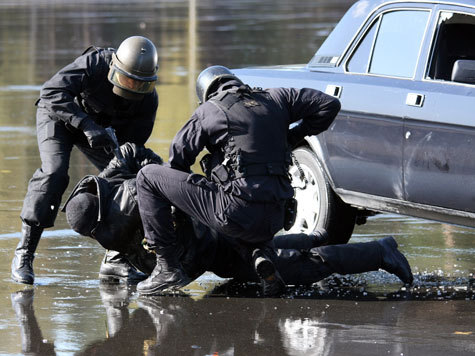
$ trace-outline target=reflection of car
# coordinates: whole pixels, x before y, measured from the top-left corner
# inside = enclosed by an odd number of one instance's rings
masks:
[[[365,0],[354,3],[307,65],[239,69],[234,72],[245,82],[256,87],[313,87],[340,98],[343,108],[328,131],[316,137],[308,137],[306,143],[294,152],[306,177],[305,182],[297,169],[293,168],[296,193],[299,204],[297,221],[294,230],[306,231],[317,225],[327,227],[337,237],[335,241],[347,241],[353,229],[355,222],[374,212],[391,212],[475,227],[475,3],[471,1],[401,1]]]

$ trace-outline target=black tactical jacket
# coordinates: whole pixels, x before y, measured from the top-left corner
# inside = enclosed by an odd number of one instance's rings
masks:
[[[144,166],[151,163],[162,164],[162,159],[152,151],[142,146],[128,143],[121,146],[121,151],[127,165],[122,164],[115,158],[109,163],[108,167],[97,176],[89,175],[83,178],[76,186],[62,208],[64,212],[69,201],[78,194],[88,192],[97,195],[99,199],[99,211],[93,237],[105,248],[125,252],[134,235],[139,234],[142,241],[141,223],[137,203],[137,195],[135,179],[137,172]]]
[[[246,146],[250,148],[256,146],[255,152],[248,152],[247,157],[256,157],[263,151],[258,146],[278,147],[278,157],[272,157],[272,149],[267,149],[264,158],[259,158],[261,162],[279,160],[282,153],[282,145],[275,142],[275,137],[287,138],[289,149],[295,145],[308,135],[315,135],[327,129],[336,116],[340,108],[340,103],[337,99],[313,89],[275,88],[264,90],[243,99],[241,114],[232,117],[223,105],[216,105],[212,98],[197,108],[189,120],[174,138],[170,148],[169,163],[171,167],[182,171],[189,172],[199,153],[206,148],[213,156],[212,165],[221,164],[224,157],[223,153],[231,136],[247,136],[251,141]],[[246,200],[266,202],[281,201],[293,196],[293,190],[288,177],[281,175],[253,175],[235,179],[223,187],[225,191]],[[261,115],[272,115],[264,119],[275,127],[286,131],[281,135],[268,135],[264,125],[255,129],[249,121],[257,119]],[[221,97],[224,91],[235,91],[241,84],[236,81],[230,81],[223,84],[219,89],[216,96]],[[295,127],[289,130],[290,124],[301,120]],[[234,117],[239,117],[239,121],[235,121]],[[234,120],[231,126],[230,120]],[[232,131],[230,135],[230,125]]]
[[[127,142],[133,142],[139,145],[143,145],[149,137],[152,131],[158,105],[158,96],[155,90],[140,100],[136,101],[125,100],[112,92],[113,85],[108,81],[107,77],[114,49],[109,49],[91,47],[73,62],[63,68],[42,85],[37,106],[46,109],[52,119],[62,121],[69,127],[77,129],[87,116],[103,127],[112,126],[115,130],[120,144]]]

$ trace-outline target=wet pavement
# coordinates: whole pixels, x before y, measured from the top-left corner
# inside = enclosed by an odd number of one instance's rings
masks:
[[[34,265],[36,276],[34,287],[13,283],[10,279],[10,262],[20,234],[20,212],[28,181],[40,162],[36,146],[34,102],[42,83],[91,44],[116,47],[124,37],[134,34],[146,35],[157,44],[160,54],[160,105],[157,124],[148,146],[166,158],[168,146],[174,134],[195,108],[194,81],[199,71],[209,64],[222,64],[230,67],[307,62],[329,31],[353,1],[303,0],[180,1],[176,0],[115,2],[111,1],[36,1],[19,0],[0,2],[0,236],[0,355],[32,354],[43,355],[152,355],[156,354],[211,355],[471,355],[475,354],[475,230],[471,229],[393,215],[381,215],[370,218],[367,224],[357,227],[351,242],[366,242],[382,236],[394,235],[416,274],[414,286],[406,289],[396,277],[382,271],[350,276],[335,275],[312,286],[289,287],[283,298],[261,299],[258,286],[237,284],[207,273],[185,289],[182,296],[139,298],[134,286],[100,282],[97,272],[104,252],[95,241],[71,232],[61,212],[55,227],[46,231],[40,243]],[[68,193],[82,176],[95,173],[94,168],[77,152],[73,152]]]

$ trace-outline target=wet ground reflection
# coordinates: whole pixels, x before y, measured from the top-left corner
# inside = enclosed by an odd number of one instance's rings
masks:
[[[439,267],[430,271],[424,261],[434,258],[445,260],[448,249],[440,248],[425,255],[407,233],[416,225],[413,219],[384,215],[371,219],[368,224],[358,228],[354,237],[355,241],[366,241],[384,233],[378,229],[391,229],[399,234],[396,238],[416,271],[414,286],[405,289],[394,275],[379,271],[350,276],[334,275],[312,286],[289,287],[282,298],[263,299],[256,284],[240,284],[208,274],[186,287],[180,295],[164,297],[139,297],[133,287],[123,283],[104,283],[98,279],[97,273],[103,252],[94,241],[65,230],[49,231],[45,238],[49,246],[40,250],[37,259],[37,282],[34,287],[25,287],[8,281],[8,258],[18,233],[0,235],[0,252],[3,261],[2,280],[5,287],[0,292],[3,308],[0,319],[0,341],[0,351],[4,354],[28,353],[41,355],[56,354],[110,354],[119,355],[144,354],[149,355],[165,353],[200,355],[282,354],[289,355],[330,355],[342,353],[368,355],[468,355],[474,353],[475,282],[473,274],[473,250],[458,248],[460,268],[442,271]],[[432,233],[436,234],[440,224],[434,224]]]
[[[95,334],[92,340],[83,344],[81,333],[72,331],[71,325],[85,323],[89,317],[78,313],[74,320],[68,320],[69,329],[60,331],[49,337],[41,329],[47,320],[36,316],[37,302],[33,308],[34,295],[38,290],[29,289],[12,293],[11,301],[20,329],[22,353],[45,355],[73,353],[80,355],[134,355],[143,354],[150,355],[166,353],[200,355],[247,355],[251,354],[326,355],[340,354],[391,355],[466,355],[475,352],[473,341],[473,324],[470,318],[474,316],[473,301],[402,301],[400,296],[375,303],[375,298],[356,291],[349,299],[335,298],[329,294],[309,299],[287,299],[231,298],[223,296],[223,286],[219,287],[206,298],[195,298],[184,295],[172,297],[137,297],[132,289],[122,284],[109,284],[99,283],[99,297],[103,305],[95,310],[101,322],[95,324],[88,331]],[[61,308],[75,309],[74,301],[63,301]],[[59,324],[65,322],[59,312],[54,321]],[[84,297],[83,303],[98,296],[94,293]],[[468,318],[453,317],[463,312]]]

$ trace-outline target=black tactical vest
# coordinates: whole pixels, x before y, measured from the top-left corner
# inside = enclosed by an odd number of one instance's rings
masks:
[[[227,118],[228,134],[227,144],[222,148],[224,152],[224,160],[221,166],[226,167],[226,173],[222,170],[214,173],[221,177],[221,182],[249,176],[265,176],[274,175],[288,177],[288,168],[291,162],[290,155],[287,145],[288,113],[278,109],[278,107],[267,92],[257,89],[252,89],[247,86],[242,86],[238,89],[230,90],[220,93],[209,101],[223,110]],[[227,171],[229,177],[225,177]],[[217,166],[214,170],[219,170]]]

